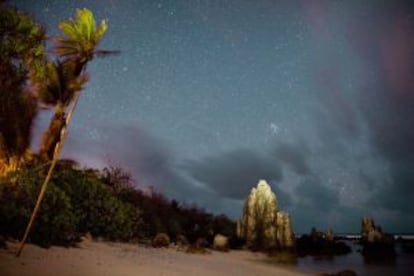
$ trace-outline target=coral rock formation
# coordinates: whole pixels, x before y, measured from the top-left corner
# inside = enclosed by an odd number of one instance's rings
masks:
[[[371,263],[377,262],[381,263],[388,262],[394,262],[396,254],[394,244],[394,239],[393,235],[384,233],[383,232],[381,227],[375,224],[373,218],[363,217],[361,223],[361,243],[363,247],[362,254],[366,263]]]
[[[362,228],[361,232],[361,236],[362,240],[368,242],[372,243],[373,242],[380,241],[383,237],[383,235],[381,227],[376,225],[373,219],[369,217],[363,217],[361,223],[361,228]]]
[[[243,217],[237,222],[237,233],[238,237],[245,240],[248,247],[255,249],[288,249],[294,247],[294,235],[292,229],[289,214],[278,211],[278,206],[276,196],[272,191],[268,183],[264,180],[260,180],[257,186],[253,188],[246,200],[243,213]]]

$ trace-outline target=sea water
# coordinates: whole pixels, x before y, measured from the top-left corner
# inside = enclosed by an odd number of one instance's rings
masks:
[[[299,258],[297,262],[296,269],[301,272],[322,273],[328,273],[338,272],[342,270],[349,269],[355,271],[358,275],[365,276],[388,276],[401,275],[414,276],[414,254],[403,253],[401,242],[396,243],[395,247],[397,255],[395,259],[387,259],[380,262],[373,262],[367,263],[361,253],[360,254],[361,247],[356,240],[346,240],[345,243],[352,247],[352,252],[346,255],[338,256],[314,257],[308,256],[303,258]],[[414,239],[414,236],[397,236],[406,239]]]

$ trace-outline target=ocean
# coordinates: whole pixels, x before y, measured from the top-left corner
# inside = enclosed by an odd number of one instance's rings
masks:
[[[414,275],[414,254],[404,253],[401,242],[397,242],[395,246],[397,257],[394,259],[388,259],[381,262],[374,262],[367,263],[359,251],[362,249],[357,240],[344,240],[352,249],[352,253],[342,256],[314,257],[308,256],[303,258],[299,258],[296,265],[296,269],[303,272],[313,272],[330,273],[348,269],[355,271],[358,275],[365,276],[393,276],[395,275],[410,276]],[[400,237],[409,240],[414,240],[414,235],[395,235],[396,240]],[[343,237],[349,238],[358,239],[358,235],[347,235]]]

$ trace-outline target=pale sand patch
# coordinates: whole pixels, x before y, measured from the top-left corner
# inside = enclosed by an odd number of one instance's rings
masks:
[[[8,249],[0,249],[0,276],[23,276],[27,275],[36,276],[67,276],[71,275],[76,276],[88,275],[92,276],[165,275],[223,275],[227,276],[250,275],[278,275],[283,276],[304,275],[293,269],[267,264],[265,255],[246,251],[233,251],[226,253],[213,251],[212,254],[204,255],[188,254],[171,249],[162,249],[146,248],[138,245],[121,243],[110,243],[85,241],[80,244],[78,248],[71,248],[53,247],[49,249],[44,249],[30,244],[26,245],[20,259],[14,256],[17,247],[17,243],[8,243]]]

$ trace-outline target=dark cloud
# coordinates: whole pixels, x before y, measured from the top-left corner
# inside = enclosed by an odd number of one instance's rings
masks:
[[[372,202],[379,206],[406,214],[413,214],[414,208],[412,201],[414,197],[414,89],[413,77],[414,73],[414,30],[413,9],[404,10],[405,4],[401,3],[389,18],[383,34],[378,39],[378,50],[379,54],[377,66],[380,70],[380,78],[376,84],[369,87],[361,97],[361,109],[367,124],[372,145],[375,149],[378,155],[389,163],[389,179],[384,179],[372,195]]]
[[[116,164],[134,172],[137,177],[145,181],[150,181],[152,176],[170,167],[173,160],[172,156],[166,147],[159,141],[140,127],[130,126],[115,126],[111,127],[105,126],[92,126],[89,133],[74,129],[75,133],[68,135],[67,147],[72,154],[83,159],[84,156],[93,156],[107,163],[111,163]]]
[[[333,188],[323,185],[321,180],[314,176],[308,176],[297,186],[294,192],[296,199],[289,209],[292,219],[293,226],[296,233],[308,233],[312,227],[316,227],[321,230],[324,230],[328,228],[335,229],[341,228],[341,231],[346,231],[343,229],[349,229],[352,233],[360,230],[354,225],[344,227],[344,222],[343,218],[347,218],[355,208],[347,209],[340,205],[338,193]],[[359,218],[352,215],[353,222],[357,223]],[[346,220],[346,224],[350,222],[350,220]],[[341,219],[338,218],[339,215]]]
[[[335,190],[329,187],[322,185],[321,181],[316,177],[307,177],[304,181],[297,186],[295,194],[299,199],[299,203],[315,210],[323,212],[328,212],[334,208],[339,205],[339,200],[338,195]]]
[[[413,202],[414,194],[414,160],[410,162],[402,162],[394,161],[390,168],[391,177],[389,181],[383,181],[379,187],[371,196],[371,202],[376,206],[399,212],[404,216],[414,214],[414,206]],[[410,221],[405,222],[414,226],[414,222]]]
[[[307,147],[304,143],[299,143],[295,144],[289,143],[279,143],[275,149],[275,155],[276,159],[284,162],[289,165],[291,169],[300,175],[306,175],[312,173],[308,165],[306,160],[310,153],[309,149]]]
[[[280,181],[282,178],[282,172],[279,163],[274,159],[249,150],[235,150],[230,152],[224,153],[219,155],[198,160],[187,161],[183,167],[193,178],[203,183],[218,194],[219,197],[238,199],[244,199],[252,187],[257,183],[259,179],[265,179],[268,181]]]
[[[269,181],[277,195],[279,203],[284,206],[289,206],[291,202],[290,195],[279,188],[277,184],[282,178],[282,173],[279,164],[276,159],[247,150],[238,150],[199,160],[189,160],[179,163],[176,158],[163,141],[159,140],[141,127],[134,126],[98,127],[90,129],[97,134],[95,138],[77,130],[68,137],[65,153],[65,157],[74,157],[93,166],[100,164],[121,166],[131,173],[140,187],[150,185],[172,198],[189,203],[194,202],[201,206],[218,213],[223,213],[221,207],[225,206],[227,214],[240,216],[243,203],[251,188],[262,178]],[[86,150],[84,144],[88,145]]]
[[[208,205],[212,200],[213,194],[193,184],[177,167],[176,159],[165,143],[156,138],[141,127],[134,126],[98,127],[93,130],[97,133],[97,137],[93,138],[85,133],[76,133],[68,136],[67,151],[65,155],[69,157],[74,156],[78,159],[85,161],[92,160],[91,166],[97,166],[92,162],[97,162],[103,166],[108,165],[120,166],[130,172],[140,187],[153,186],[163,193],[172,198],[190,203],[195,202],[201,205]],[[88,145],[86,149],[84,145]]]
[[[312,64],[313,68],[315,89],[319,107],[315,110],[313,119],[319,139],[331,154],[330,160],[337,162],[342,158],[348,162],[360,154],[357,145],[362,143],[359,139],[363,136],[368,137],[365,142],[370,150],[371,166],[382,166],[381,177],[364,172],[360,173],[360,178],[369,189],[367,208],[383,209],[401,214],[412,215],[414,211],[412,200],[414,196],[414,53],[414,15],[412,1],[399,1],[389,2],[385,1],[374,8],[370,8],[365,4],[356,9],[354,4],[349,5],[346,12],[339,17],[333,24],[345,34],[348,44],[359,59],[358,67],[344,59],[337,45],[333,46],[328,43],[321,56],[325,57]],[[331,195],[322,193],[321,202],[327,200],[328,207],[335,203],[328,200]],[[317,38],[319,40],[333,37],[335,33],[325,34]],[[413,227],[414,223],[405,221],[406,227]],[[297,191],[305,194],[304,185]],[[362,17],[361,10],[367,11]],[[359,77],[352,76],[358,71]],[[315,193],[312,189],[305,193]],[[382,161],[376,163],[375,157]],[[351,164],[351,168],[357,165]]]

